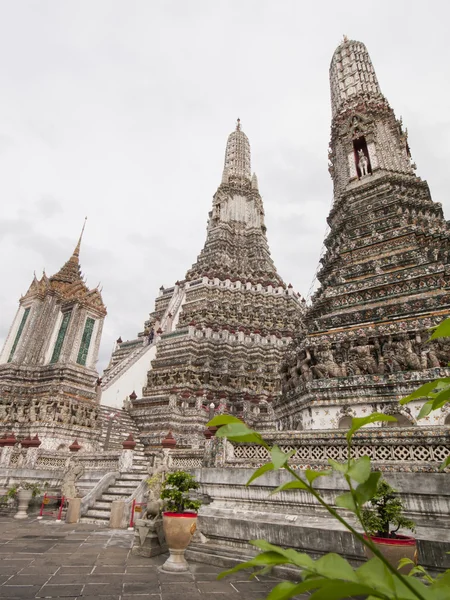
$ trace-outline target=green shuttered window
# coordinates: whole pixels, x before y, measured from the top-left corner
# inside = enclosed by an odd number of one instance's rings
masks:
[[[17,332],[15,338],[14,342],[9,355],[8,362],[11,362],[13,358],[18,343],[21,336],[30,311],[30,308],[26,308],[24,312]]]
[[[69,311],[64,313],[63,317],[58,334],[50,362],[51,363],[56,363],[59,359],[61,353],[62,347],[68,327],[71,315],[71,311]]]
[[[77,360],[77,363],[84,366],[86,365],[87,356],[93,332],[95,321],[93,318],[88,317],[86,320],[85,326],[81,342]]]

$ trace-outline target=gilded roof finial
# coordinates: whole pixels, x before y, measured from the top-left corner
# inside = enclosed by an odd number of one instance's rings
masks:
[[[79,257],[80,248],[83,235],[87,219],[87,217],[85,217],[85,218],[81,232],[77,245],[74,251],[73,256]]]
[[[236,130],[239,131],[241,130],[240,118],[237,119]]]

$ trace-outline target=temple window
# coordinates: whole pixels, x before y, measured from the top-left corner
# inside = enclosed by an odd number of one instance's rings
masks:
[[[94,319],[89,316],[86,320],[83,334],[79,350],[77,359],[77,363],[83,366],[85,366],[92,336],[95,323]]]
[[[8,362],[11,362],[12,360],[22,333],[29,314],[30,312],[30,307],[26,308],[24,312],[18,329],[9,355]]]
[[[364,136],[363,136],[353,140],[353,144],[354,156],[358,180],[370,174],[372,174],[372,170],[370,162],[370,158],[366,141]]]
[[[339,421],[338,428],[341,429],[350,429],[352,422],[352,417],[350,416],[343,416]]]
[[[395,413],[391,415],[397,419],[397,421],[389,421],[385,423],[386,428],[387,427],[410,427],[414,424],[410,422],[406,416],[400,413]]]
[[[63,317],[53,351],[50,363],[56,363],[59,359],[61,353],[62,347],[68,327],[71,315],[71,310],[64,313]]]

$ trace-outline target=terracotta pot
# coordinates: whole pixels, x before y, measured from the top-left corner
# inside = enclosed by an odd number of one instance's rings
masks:
[[[22,489],[17,492],[18,502],[18,512],[14,516],[15,519],[24,519],[28,518],[27,510],[32,496],[32,490],[26,489]]]
[[[411,537],[400,535],[395,538],[370,537],[371,540],[391,565],[397,568],[399,561],[403,558],[408,558],[412,560],[417,564],[418,558],[417,544],[415,539]],[[406,565],[399,570],[403,574],[408,574],[412,567],[411,565]],[[370,549],[365,546],[365,552],[368,559],[372,558],[374,556]],[[367,539],[367,535],[363,537]]]
[[[188,565],[185,559],[184,554],[196,530],[197,522],[197,513],[179,513],[163,512],[163,528],[170,555],[162,567],[162,570],[173,572],[182,572],[188,570]]]

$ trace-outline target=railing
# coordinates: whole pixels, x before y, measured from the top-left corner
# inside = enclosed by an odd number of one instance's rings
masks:
[[[373,428],[361,430],[354,437],[351,454],[355,458],[365,455],[370,456],[375,467],[384,471],[437,472],[441,464],[450,453],[450,426],[442,426],[430,428],[415,427],[407,428]],[[298,469],[315,469],[322,468],[328,464],[328,459],[342,461],[347,459],[347,443],[344,430],[332,430],[328,431],[270,432],[263,436],[270,443],[276,443],[284,452],[295,451],[290,460],[292,466]],[[249,444],[227,444],[227,452],[224,466],[243,468],[258,466],[267,461],[269,457],[268,452],[262,447]]]
[[[186,470],[196,468],[201,468],[203,465],[204,449],[175,449],[170,452],[171,462],[172,468]]]

